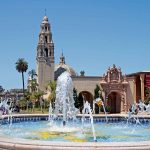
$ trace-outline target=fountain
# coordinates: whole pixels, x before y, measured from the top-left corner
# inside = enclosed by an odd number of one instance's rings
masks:
[[[127,120],[127,125],[132,118],[135,120],[136,124],[140,124],[137,114],[138,113],[138,109],[137,104],[132,104],[130,109],[129,110]],[[136,116],[135,117],[135,115],[136,115]]]
[[[48,121],[51,121],[53,114],[53,109],[50,101],[49,110],[49,114]]]
[[[148,132],[150,129],[149,125],[150,121],[150,117],[148,115],[143,119],[145,123],[139,125],[138,121],[142,118],[135,117],[139,110],[137,108],[139,107],[143,112],[148,111],[146,112],[150,113],[150,102],[148,105],[144,105],[141,101],[139,104],[133,104],[129,112],[128,117],[128,122],[131,118],[135,118],[136,124],[133,122],[130,124],[126,124],[126,120],[124,120],[124,115],[112,115],[110,114],[107,118],[107,115],[103,101],[98,97],[93,103],[100,103],[103,107],[105,115],[101,115],[97,114],[92,115],[92,111],[89,103],[85,100],[83,109],[82,114],[76,115],[78,111],[74,106],[73,91],[73,87],[71,78],[69,73],[65,72],[61,75],[60,75],[57,81],[55,107],[53,111],[52,107],[50,102],[49,115],[45,114],[22,114],[12,115],[12,110],[9,111],[9,115],[10,123],[8,124],[5,118],[8,118],[8,115],[4,116],[4,120],[2,123],[0,130],[0,148],[9,149],[25,149],[23,150],[32,149],[34,150],[39,149],[43,150],[46,149],[70,149],[74,150],[87,149],[99,149],[97,150],[104,149],[142,149],[140,148],[150,149],[149,138],[150,140],[150,132]],[[7,110],[1,112],[5,114],[10,109],[7,105],[7,100],[0,103],[0,108],[6,108]],[[11,127],[12,123],[13,119],[13,126]],[[90,125],[88,124],[90,119]]]
[[[11,107],[7,104],[8,100],[9,99],[5,99],[1,101],[0,106],[0,111],[1,115],[5,115],[9,113],[9,107]]]
[[[105,107],[104,103],[100,97],[98,98],[96,98],[93,102],[93,109],[95,109],[95,102],[98,106],[102,106],[104,111],[105,117],[106,122],[108,123],[107,113]],[[100,107],[99,108],[100,110]]]
[[[53,124],[53,116],[54,118],[53,109],[50,101],[49,110],[48,117],[49,125],[52,126]]]
[[[88,114],[89,112],[90,117],[92,130],[94,141],[97,142],[96,137],[95,130],[94,126],[93,121],[92,111],[89,103],[88,102],[87,100],[84,104],[84,107],[82,111],[83,116],[82,117],[82,131],[84,128],[84,126],[85,114]]]
[[[0,106],[0,115],[1,121],[3,119],[3,115],[7,115],[7,119],[9,124],[9,128],[11,128],[12,124],[12,114],[13,108],[10,106],[12,106],[12,102],[10,102],[9,106],[8,103],[8,99],[5,98],[5,99],[1,101]]]
[[[149,100],[149,104],[145,106],[146,108],[146,113],[147,111],[150,116],[150,102]]]
[[[74,105],[73,92],[73,87],[72,80],[69,73],[68,72],[64,72],[58,77],[57,81],[56,94],[55,107],[54,114],[52,113],[52,109],[51,104],[50,102],[49,111],[49,116],[48,120],[50,121],[51,129],[49,130],[57,132],[56,131],[60,133],[61,132],[73,132],[79,130],[74,128],[66,126],[66,121],[67,123],[68,119],[72,119],[75,120],[76,116],[78,110],[76,109]],[[91,122],[91,126],[94,140],[96,143],[96,138],[94,126],[93,124],[93,120],[92,111],[89,103],[87,101],[84,103],[84,107],[82,113],[83,113],[82,122],[82,128],[84,128],[84,124],[85,114],[88,113],[89,113]],[[57,118],[59,113],[62,113],[63,117],[63,128],[56,125],[57,124],[53,125],[52,126],[53,122],[53,117],[54,115],[56,119]]]
[[[138,115],[141,114],[145,113],[146,111],[149,115],[150,113],[150,101],[148,105],[144,104],[145,103],[141,101],[143,100],[139,100],[139,103],[132,104],[130,109],[129,110],[127,120],[127,124],[129,121],[130,120],[133,118],[136,122],[136,124],[140,124],[139,118]]]
[[[144,112],[145,111],[145,107],[146,105],[141,101],[143,100],[139,100],[139,103],[137,104],[138,108],[138,112]]]
[[[108,122],[107,113],[105,108],[104,103],[101,99],[96,99],[96,102],[102,103],[101,104],[103,108],[106,120],[106,122]]]
[[[60,76],[59,76],[57,80],[56,95],[55,104],[55,108],[54,112],[55,116],[58,116],[59,113],[62,113],[63,115],[63,125],[65,126],[68,119],[70,118],[75,119],[75,117],[77,113],[78,110],[76,109],[74,105],[73,92],[73,87],[72,80],[69,73],[67,72],[62,73]]]

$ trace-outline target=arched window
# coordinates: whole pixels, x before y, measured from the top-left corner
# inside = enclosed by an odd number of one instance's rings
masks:
[[[49,49],[45,48],[45,56],[48,57],[48,50]]]
[[[45,36],[45,41],[47,44],[47,36]]]
[[[45,27],[45,31],[47,31],[47,27]]]
[[[51,56],[51,52],[50,50],[49,56]]]

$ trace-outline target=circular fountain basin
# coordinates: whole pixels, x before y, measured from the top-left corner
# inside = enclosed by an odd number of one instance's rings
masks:
[[[50,124],[47,120],[47,115],[14,115],[13,118],[13,124],[10,128],[8,123],[7,125],[7,120],[3,120],[0,130],[0,147],[4,149],[11,149],[9,148],[16,149],[150,149],[150,126],[149,117],[142,117],[140,121],[142,122],[145,121],[145,123],[138,124],[132,123],[127,124],[125,117],[120,115],[113,115],[108,116],[109,123],[105,122],[105,116],[100,116],[94,115],[94,124],[97,138],[97,142],[93,142],[93,136],[90,123],[88,117],[84,124],[84,126],[82,129],[81,117],[75,122],[69,121],[65,127],[62,126],[61,116],[60,119]]]

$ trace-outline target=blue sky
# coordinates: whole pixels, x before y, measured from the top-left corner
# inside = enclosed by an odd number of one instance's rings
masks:
[[[73,67],[78,73],[82,70],[84,70],[86,75],[91,76],[100,76],[104,74],[108,67],[114,64],[121,67],[124,74],[126,74],[146,70],[150,70],[150,4],[150,0],[52,0],[10,0],[0,1],[0,71],[0,83],[5,89],[16,88],[22,88],[21,75],[15,70],[15,63],[18,58],[24,58],[29,64],[28,72],[32,69],[36,69],[36,49],[38,40],[38,36],[40,29],[40,25],[44,16],[44,10],[46,8],[53,36],[53,40],[55,45],[55,63],[59,63],[59,57],[62,49],[66,58],[66,63]],[[27,79],[27,72],[24,78]]]

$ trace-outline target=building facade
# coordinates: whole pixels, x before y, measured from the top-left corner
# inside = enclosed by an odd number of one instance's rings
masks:
[[[73,68],[66,64],[64,55],[63,54],[61,55],[59,64],[55,64],[54,57],[54,44],[52,40],[52,35],[49,22],[48,23],[48,18],[49,17],[45,16],[41,25],[41,30],[39,36],[39,40],[37,48],[37,71],[38,79],[37,79],[39,86],[39,90],[44,91],[46,82],[50,80],[57,80],[58,77],[62,72],[67,71],[71,74],[73,82],[75,89],[77,89],[78,97],[80,101],[83,101],[83,96],[85,100],[86,100],[90,103],[92,108],[93,108],[94,95],[94,90],[97,84],[98,85],[100,86],[102,92],[102,96],[104,100],[105,104],[111,107],[110,113],[122,113],[127,112],[130,107],[133,103],[138,103],[139,99],[143,100],[144,102],[145,96],[145,87],[149,86],[150,88],[150,73],[149,71],[133,73],[134,74],[123,75],[121,68],[117,68],[114,64],[113,66],[108,68],[107,72],[102,76],[87,76],[81,75],[81,76],[76,73]]]

